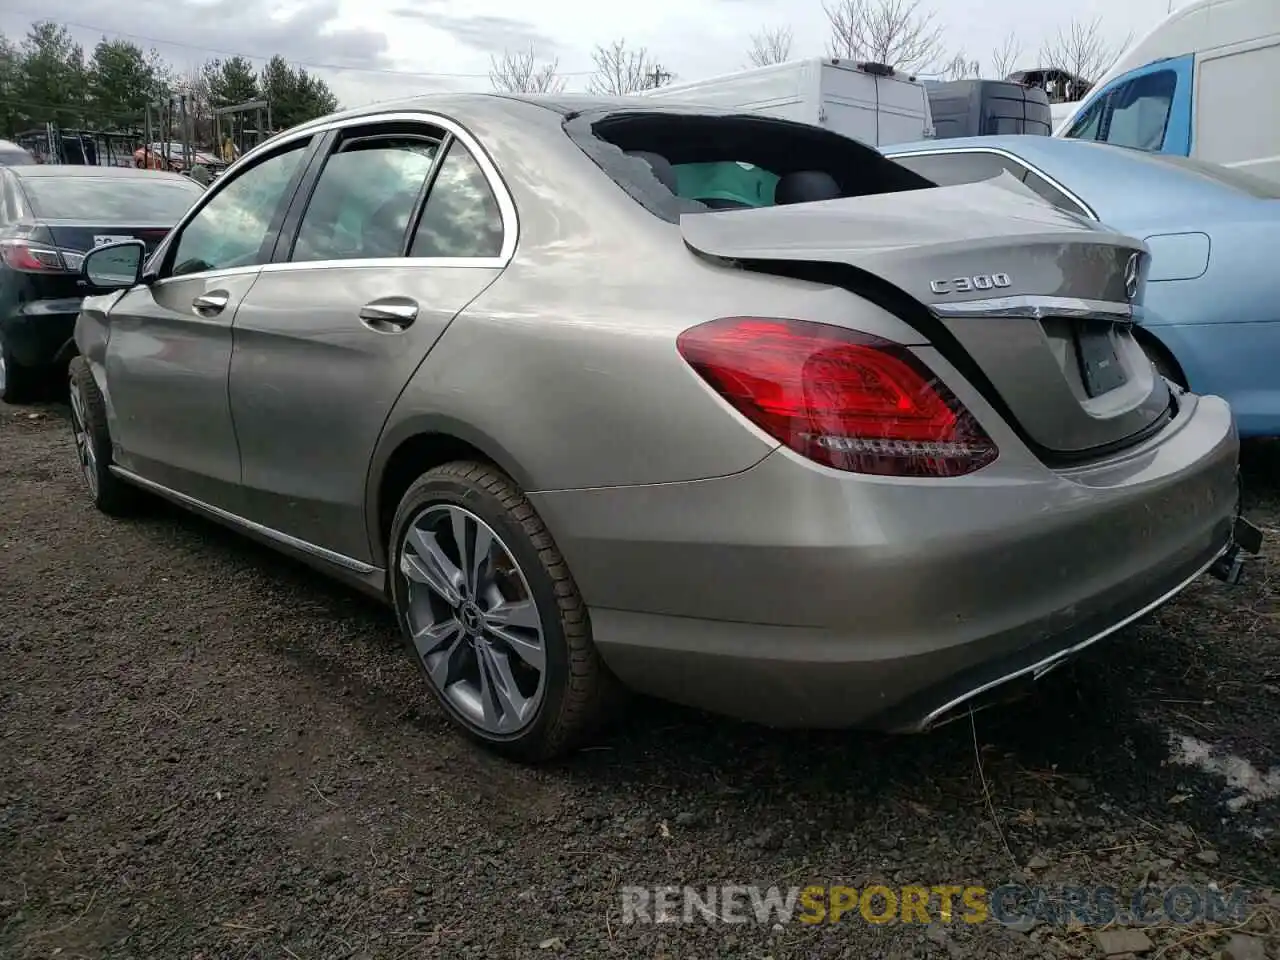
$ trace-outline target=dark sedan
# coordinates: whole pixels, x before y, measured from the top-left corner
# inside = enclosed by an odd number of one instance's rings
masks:
[[[94,166],[31,165],[0,167],[0,400],[14,404],[39,396],[49,384],[61,383],[63,370],[74,351],[72,334],[82,298],[91,292],[79,273],[84,253],[99,244],[134,237],[154,248],[204,190],[187,177],[165,172]]]

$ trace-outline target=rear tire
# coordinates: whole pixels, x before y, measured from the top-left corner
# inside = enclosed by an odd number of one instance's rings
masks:
[[[0,335],[0,401],[10,404],[24,404],[39,398],[48,386],[48,371],[41,367],[30,367],[18,364],[12,356],[11,352],[2,335]]]
[[[588,612],[572,576],[542,520],[512,480],[488,464],[459,461],[430,469],[407,489],[392,521],[388,554],[392,598],[404,636],[432,692],[453,724],[469,737],[499,753],[524,762],[544,761],[569,753],[600,725],[607,706],[615,702],[617,683],[600,658],[592,639]]]
[[[112,446],[107,425],[105,401],[84,358],[76,355],[71,361],[68,368],[72,428],[79,468],[94,505],[105,514],[112,516],[124,516],[135,512],[143,496],[141,491],[119,479],[110,471]]]

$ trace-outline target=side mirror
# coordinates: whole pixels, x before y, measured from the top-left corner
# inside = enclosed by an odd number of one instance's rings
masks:
[[[142,278],[142,269],[145,257],[145,244],[140,240],[129,239],[101,245],[85,254],[81,269],[82,276],[90,287],[106,290],[128,288],[138,284]]]

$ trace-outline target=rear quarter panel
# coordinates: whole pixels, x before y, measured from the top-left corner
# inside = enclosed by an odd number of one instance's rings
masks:
[[[520,232],[515,256],[502,275],[454,320],[408,384],[392,412],[374,459],[371,489],[396,446],[417,433],[443,432],[478,446],[530,491],[690,481],[731,474],[751,467],[779,445],[730,409],[680,358],[675,341],[682,330],[719,317],[745,315],[789,317],[854,325],[904,343],[919,343],[919,336],[897,319],[837,288],[755,275],[704,260],[686,248],[678,226],[655,217],[633,200],[565,135],[559,115],[513,103],[514,123],[491,111],[474,119],[469,129],[488,149],[516,204]]]
[[[796,318],[854,325],[904,343],[920,343],[919,335],[893,316],[839,289],[748,274],[705,263],[683,248],[677,230],[671,226],[670,253],[626,261],[605,259],[598,267],[568,258],[559,266],[514,265],[454,321],[412,379],[393,414],[397,435],[412,423],[418,431],[438,427],[487,450],[530,491],[666,483],[725,476],[751,467],[779,445],[728,408],[678,355],[677,338],[683,330],[716,317],[746,315]]]

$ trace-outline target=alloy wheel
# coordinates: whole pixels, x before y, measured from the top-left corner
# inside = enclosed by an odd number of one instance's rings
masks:
[[[4,392],[6,385],[6,363],[3,349],[0,347],[0,393]]]
[[[71,420],[76,451],[82,474],[92,495],[96,497],[98,493],[98,480],[96,454],[88,431],[83,398],[79,387],[73,381],[70,391]]]
[[[479,517],[458,505],[438,504],[423,509],[407,527],[400,546],[399,571],[407,583],[405,615],[409,634],[430,682],[453,709],[481,732],[503,738],[517,733],[534,720],[545,693],[546,645],[538,608],[523,571],[500,536]]]

